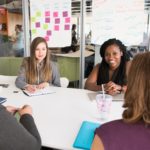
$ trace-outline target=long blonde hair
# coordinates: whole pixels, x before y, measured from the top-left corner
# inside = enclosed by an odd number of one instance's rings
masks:
[[[35,81],[36,83],[38,77],[37,76],[37,61],[35,55],[35,51],[38,45],[38,44],[43,43],[45,43],[47,49],[47,53],[46,56],[43,61],[43,67],[41,71],[42,71],[42,75],[43,81],[48,82],[51,78],[51,76],[52,72],[51,74],[50,61],[50,52],[49,52],[47,43],[45,39],[41,37],[36,37],[32,42],[30,48],[30,57],[28,59],[28,63],[27,61],[26,68],[27,66],[26,70],[29,70],[26,73],[26,78],[28,83],[31,84],[35,84]]]
[[[140,120],[143,120],[146,124],[150,124],[150,52],[146,52],[146,53],[139,54],[134,57],[130,70],[128,77],[127,92],[126,90],[125,97],[125,102],[123,107],[127,109],[123,112],[123,118],[125,122],[134,123]]]

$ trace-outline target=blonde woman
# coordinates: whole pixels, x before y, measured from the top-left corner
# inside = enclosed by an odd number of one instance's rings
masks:
[[[60,86],[60,78],[58,70],[56,65],[54,62],[50,61],[50,56],[47,43],[45,39],[41,37],[37,37],[32,41],[30,49],[30,57],[24,58],[22,65],[21,65],[19,73],[15,83],[18,88],[24,89],[32,93],[36,91],[37,89],[41,89],[46,87],[51,84],[55,86]]]
[[[150,148],[149,139],[150,141],[150,52],[146,52],[148,53],[138,54],[133,60],[128,77],[127,90],[125,94],[125,101],[123,106],[125,109],[122,116],[124,118],[120,120],[117,120],[104,124],[100,127],[96,129],[95,136],[92,146],[92,150],[149,150]]]

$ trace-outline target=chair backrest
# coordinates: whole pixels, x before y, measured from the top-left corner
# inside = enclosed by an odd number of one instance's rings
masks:
[[[61,77],[60,79],[61,87],[68,87],[69,83],[69,80],[65,77]]]
[[[85,84],[87,79],[86,77],[83,81],[83,88],[85,88]]]

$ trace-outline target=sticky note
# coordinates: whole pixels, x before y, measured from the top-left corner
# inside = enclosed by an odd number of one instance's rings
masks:
[[[48,36],[45,36],[45,40],[48,41],[50,40]]]
[[[43,27],[43,29],[47,30],[48,28],[48,24],[44,24]]]
[[[50,23],[50,18],[45,18],[45,23]]]
[[[32,34],[36,34],[36,29],[32,29]]]
[[[47,30],[47,35],[49,36],[53,35],[52,34],[51,30]]]
[[[67,17],[68,16],[68,12],[66,11],[63,12],[63,17]]]
[[[55,25],[54,28],[55,31],[59,31],[59,26],[57,25]]]
[[[31,17],[31,22],[35,22],[36,18],[35,17]]]
[[[41,17],[41,12],[39,10],[37,13],[36,11],[36,16],[39,17]]]
[[[45,16],[50,16],[50,11],[45,11]]]
[[[65,23],[70,23],[70,17],[66,18],[65,19]]]
[[[58,17],[58,12],[53,12],[53,17]]]
[[[40,24],[40,22],[36,22],[36,24],[35,24],[38,29],[41,25]]]
[[[60,18],[56,18],[55,20],[55,24],[59,24],[60,22]]]
[[[70,30],[70,25],[65,25],[64,30]]]

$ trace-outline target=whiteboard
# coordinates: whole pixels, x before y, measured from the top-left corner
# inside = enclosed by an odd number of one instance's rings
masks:
[[[105,41],[111,38],[115,38],[119,39],[126,45],[139,45],[143,40],[143,35],[146,29],[146,23],[147,15],[144,11],[144,0],[93,0],[92,6],[93,5],[92,11],[93,9],[92,18],[92,43],[100,45]]]
[[[40,36],[45,38],[47,42],[49,47],[62,47],[71,45],[71,1],[69,0],[30,0],[30,15],[31,29],[31,33],[32,41],[35,37]]]

